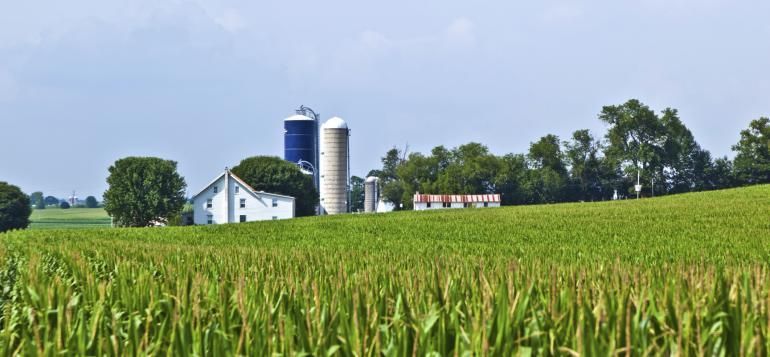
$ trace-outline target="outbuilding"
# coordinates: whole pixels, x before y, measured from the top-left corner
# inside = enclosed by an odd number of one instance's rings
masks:
[[[438,195],[420,194],[419,192],[414,195],[413,202],[415,211],[440,209],[473,208],[500,207],[501,199],[499,194],[460,195]]]
[[[192,198],[194,207],[193,220],[195,225],[221,224],[267,220],[289,219],[295,217],[295,198],[288,196],[255,190],[241,179],[226,168],[224,172],[212,181],[202,190]]]

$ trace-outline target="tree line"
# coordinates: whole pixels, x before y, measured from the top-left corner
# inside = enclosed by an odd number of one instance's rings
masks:
[[[60,199],[53,196],[46,196],[40,191],[36,191],[29,195],[30,204],[36,209],[45,209],[51,207],[57,207],[67,209],[71,206],[67,199]],[[95,196],[87,196],[86,200],[82,203],[76,204],[75,208],[95,208],[99,207],[99,203]]]
[[[727,188],[745,185],[770,182],[770,120],[764,117],[753,121],[740,134],[740,140],[731,148],[736,154],[733,160],[726,157],[715,158],[697,143],[694,136],[681,119],[676,109],[666,108],[658,114],[635,98],[622,104],[603,107],[597,118],[608,127],[603,137],[596,137],[587,129],[575,131],[568,140],[561,140],[557,135],[548,134],[531,143],[527,153],[496,156],[480,143],[470,143],[451,149],[441,146],[434,147],[429,154],[409,153],[393,148],[382,157],[382,167],[371,171],[367,175],[380,177],[382,197],[401,209],[411,209],[413,193],[458,194],[501,193],[504,205],[534,204],[585,201],[599,201],[634,196],[638,175],[643,185],[643,197]],[[363,179],[355,176],[352,180],[352,205],[356,211],[363,204]]]

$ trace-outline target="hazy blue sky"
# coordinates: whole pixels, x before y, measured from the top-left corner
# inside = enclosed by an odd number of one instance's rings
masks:
[[[193,194],[223,169],[250,155],[282,155],[282,120],[301,104],[311,106],[327,118],[336,114],[347,120],[352,130],[352,170],[358,176],[379,165],[379,157],[393,145],[424,152],[437,145],[454,146],[471,141],[484,142],[494,153],[525,152],[530,142],[549,132],[566,139],[573,130],[587,128],[602,136],[604,128],[596,117],[602,106],[637,98],[657,110],[675,106],[702,146],[716,155],[732,155],[729,148],[752,119],[770,114],[770,2],[765,0],[537,1],[234,1],[98,0],[76,1],[0,0],[0,180],[20,185],[25,191],[64,196],[74,189],[82,196],[103,193],[108,166],[121,156],[150,155],[176,160]]]

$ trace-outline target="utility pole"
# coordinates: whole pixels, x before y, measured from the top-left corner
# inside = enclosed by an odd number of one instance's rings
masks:
[[[651,181],[651,196],[654,197],[654,178],[652,178]]]

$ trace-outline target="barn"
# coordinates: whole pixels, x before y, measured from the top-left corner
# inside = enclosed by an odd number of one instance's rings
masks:
[[[224,172],[218,176],[202,190],[192,198],[194,207],[193,220],[194,224],[199,225],[217,224],[285,219],[293,218],[295,214],[295,198],[288,196],[255,190],[226,168]]]
[[[425,210],[443,209],[466,208],[500,207],[501,198],[500,194],[457,195],[440,195],[420,194],[418,191],[413,198],[414,210],[418,211]]]

